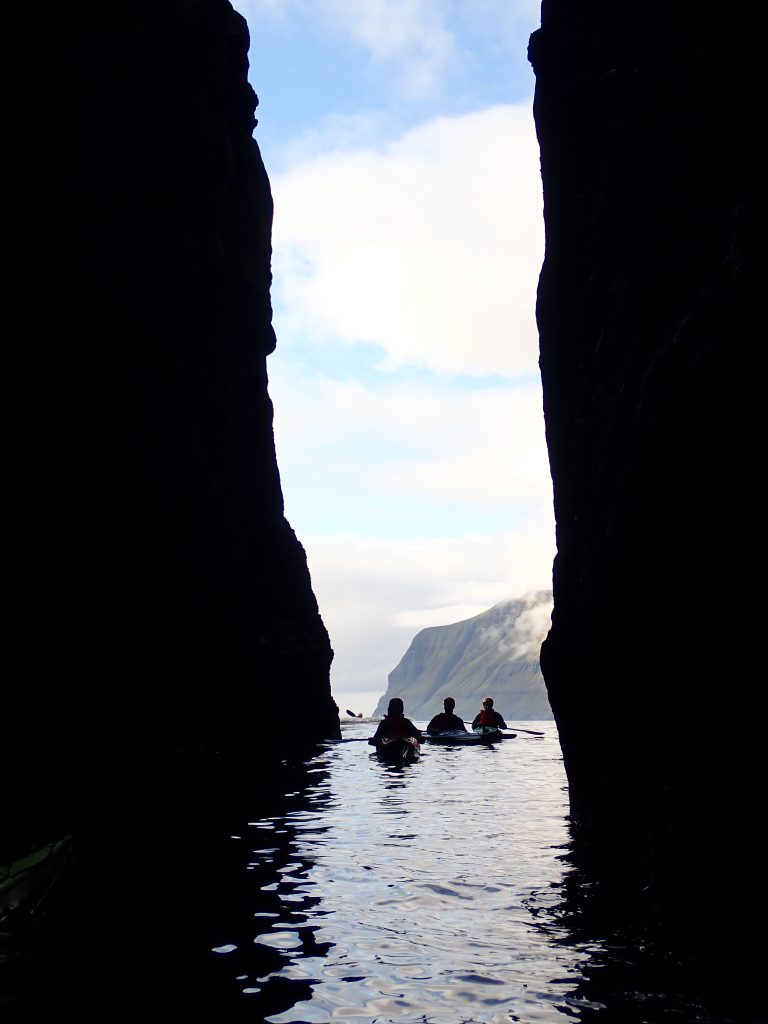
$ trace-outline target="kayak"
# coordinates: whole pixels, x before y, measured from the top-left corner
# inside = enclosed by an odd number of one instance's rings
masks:
[[[420,744],[413,736],[405,737],[381,738],[377,740],[375,745],[377,755],[388,764],[403,764],[412,763],[420,757]]]
[[[434,734],[426,734],[427,741],[434,744],[451,745],[486,745],[504,739],[510,739],[515,738],[516,734],[503,733],[499,730],[479,732],[468,732],[460,730],[449,730]]]
[[[67,836],[14,861],[10,864],[0,865],[0,923],[5,924],[23,914],[33,914],[56,880],[65,865],[71,858],[72,838]]]

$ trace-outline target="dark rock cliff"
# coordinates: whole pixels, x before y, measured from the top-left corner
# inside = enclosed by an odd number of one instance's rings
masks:
[[[762,644],[758,610],[764,580],[756,562],[761,546],[761,386],[756,364],[762,308],[762,244],[755,214],[764,189],[757,149],[761,117],[755,4],[572,3],[545,0],[541,29],[532,35],[529,52],[536,75],[535,116],[541,150],[547,250],[537,295],[544,399],[557,525],[553,624],[540,658],[563,748],[576,830],[591,861],[637,914],[669,928],[672,934],[700,940],[699,952],[715,961],[764,904],[763,873],[754,843],[757,812],[764,800]]]
[[[494,696],[496,709],[509,721],[551,719],[552,715],[538,660],[539,647],[550,620],[552,593],[543,590],[515,600],[503,601],[473,618],[442,626],[424,628],[416,635],[399,663],[389,675],[387,691],[377,705],[374,715],[385,715],[390,697],[402,697],[407,716],[415,721],[428,720],[443,710],[443,699],[452,695],[456,702],[456,714],[470,723],[480,709],[485,694]]]
[[[172,771],[182,791],[223,764],[241,766],[273,757],[267,725],[288,718],[295,737],[311,740],[339,733],[337,710],[329,690],[330,644],[313,594],[303,550],[285,518],[274,447],[266,361],[275,344],[270,306],[272,194],[253,134],[256,97],[247,80],[248,27],[225,0],[117,2],[69,8],[57,104],[68,102],[61,139],[46,138],[47,189],[39,189],[29,211],[41,206],[47,190],[66,213],[40,226],[33,261],[13,267],[29,289],[20,342],[26,371],[19,374],[18,458],[10,490],[16,512],[9,587],[16,674],[5,695],[3,756],[14,785],[6,796],[6,836],[68,829],[110,803],[116,777],[130,789],[147,777],[153,787]]]

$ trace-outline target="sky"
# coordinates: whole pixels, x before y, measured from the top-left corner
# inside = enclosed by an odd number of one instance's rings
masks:
[[[312,583],[334,651],[331,690],[340,709],[370,715],[387,686],[387,679],[420,629],[466,619],[508,598],[551,587],[555,543],[551,481],[545,443],[534,299],[544,246],[539,158],[532,115],[533,74],[526,56],[528,37],[539,25],[539,4],[528,0],[233,0],[251,31],[249,79],[259,98],[256,138],[270,178],[274,200],[272,297],[278,349],[268,359],[269,391],[275,407],[275,439],[287,518],[306,551]]]

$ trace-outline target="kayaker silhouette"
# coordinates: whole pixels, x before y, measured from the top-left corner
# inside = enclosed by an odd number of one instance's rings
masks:
[[[443,702],[444,706],[444,711],[434,716],[428,724],[426,728],[427,733],[434,734],[442,732],[456,730],[467,731],[463,720],[454,713],[455,701],[452,697],[446,697]]]
[[[419,741],[423,738],[421,733],[410,720],[404,716],[404,707],[402,699],[395,697],[389,701],[387,714],[378,725],[373,737],[368,740],[369,744],[376,745],[379,740],[407,737],[413,737]]]
[[[485,697],[483,701],[483,705],[481,710],[472,722],[472,726],[473,730],[478,731],[488,729],[504,729],[508,728],[506,723],[500,713],[493,709],[493,698],[489,697]]]

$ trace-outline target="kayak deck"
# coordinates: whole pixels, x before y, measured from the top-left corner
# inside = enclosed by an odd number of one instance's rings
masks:
[[[426,741],[434,744],[451,745],[487,745],[505,739],[514,739],[517,734],[493,733],[483,733],[467,732],[460,730],[451,730],[435,734],[425,734]]]

